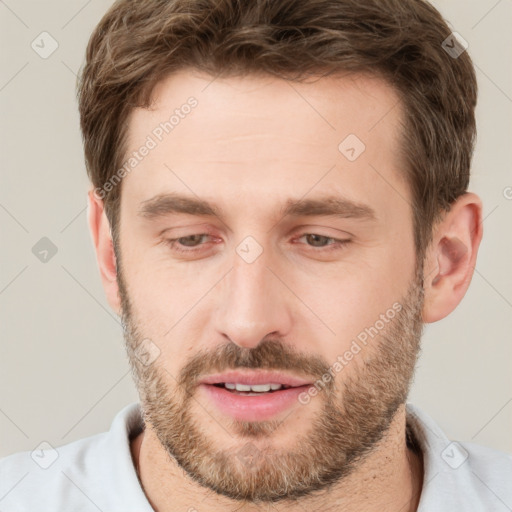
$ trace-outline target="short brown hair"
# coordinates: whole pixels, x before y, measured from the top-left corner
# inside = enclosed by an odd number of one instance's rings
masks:
[[[470,165],[476,133],[474,111],[477,95],[476,75],[470,58],[465,50],[457,57],[445,50],[455,44],[450,29],[438,11],[426,1],[420,0],[117,0],[103,17],[91,36],[78,84],[79,107],[87,171],[94,187],[103,187],[123,163],[128,116],[134,107],[149,107],[153,89],[157,82],[177,70],[191,67],[215,76],[265,73],[296,81],[320,74],[360,72],[381,76],[394,86],[403,104],[405,116],[401,144],[401,152],[412,193],[416,251],[421,256],[431,239],[433,225],[458,197],[466,191],[469,183]],[[121,183],[104,195],[104,206],[116,243],[121,187]]]

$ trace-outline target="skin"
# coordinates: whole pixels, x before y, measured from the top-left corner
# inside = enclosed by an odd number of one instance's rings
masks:
[[[271,76],[214,79],[186,69],[160,82],[155,89],[152,109],[135,109],[129,119],[128,154],[141,146],[154,128],[193,95],[199,105],[122,180],[119,255],[134,322],[142,337],[151,339],[161,352],[155,364],[166,390],[172,390],[187,361],[202,350],[208,353],[229,341],[244,350],[256,349],[270,334],[302,354],[331,364],[350,347],[351,341],[412,288],[416,267],[410,192],[397,159],[402,111],[394,90],[381,79],[365,76],[324,77],[310,84],[291,84]],[[422,486],[422,461],[405,444],[405,406],[401,403],[381,439],[351,472],[320,494],[303,496],[300,502],[307,510],[416,510]],[[436,228],[423,262],[422,300],[416,299],[419,318],[426,323],[444,319],[461,301],[471,280],[482,235],[480,198],[469,192],[458,199]],[[155,511],[185,510],[297,510],[296,504],[282,500],[275,504],[234,501],[197,483],[167,454],[150,422],[144,433],[132,441],[133,461],[140,466],[141,485]],[[90,189],[89,196],[89,223],[103,284],[110,306],[123,317],[116,257],[103,204]],[[324,217],[284,219],[279,212],[285,200],[318,197],[328,194],[342,195],[374,209],[375,220]],[[151,220],[138,215],[142,202],[168,191],[186,194],[216,203],[222,209],[223,218],[172,214]],[[325,395],[281,418],[282,424],[270,427],[265,438],[251,440],[256,446],[296,450],[300,432],[308,431],[326,403]],[[242,448],[248,440],[197,391],[191,414],[207,435],[209,444],[216,450]],[[372,346],[336,375],[333,393],[341,400],[343,384],[363,371],[375,350]],[[179,254],[162,240],[207,233],[212,235],[193,256]],[[354,162],[349,162],[337,147],[348,134],[357,134],[367,148]],[[264,250],[258,259],[248,265],[235,250],[246,236],[252,236]],[[351,241],[347,246],[331,251],[302,235],[309,233]]]

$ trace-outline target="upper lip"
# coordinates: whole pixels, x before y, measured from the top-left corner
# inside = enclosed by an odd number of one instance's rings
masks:
[[[260,371],[232,371],[210,375],[200,380],[200,384],[238,383],[248,385],[254,385],[272,383],[295,387],[311,384],[311,381],[293,376],[282,372],[268,371],[258,370]]]

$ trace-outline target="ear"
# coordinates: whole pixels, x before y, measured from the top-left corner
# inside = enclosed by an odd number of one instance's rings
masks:
[[[117,279],[117,271],[116,260],[110,228],[110,224],[104,210],[103,201],[95,195],[94,191],[92,188],[88,193],[88,221],[89,227],[96,253],[101,278],[108,302],[114,311],[120,316],[121,314],[121,307]]]
[[[422,316],[424,322],[429,323],[437,321],[445,317],[453,311],[461,301],[465,294],[471,281],[476,263],[477,253],[483,235],[482,220],[482,203],[479,197],[473,193],[466,193],[458,198],[444,217],[434,228],[433,239],[426,253],[424,264],[424,283],[425,297]]]

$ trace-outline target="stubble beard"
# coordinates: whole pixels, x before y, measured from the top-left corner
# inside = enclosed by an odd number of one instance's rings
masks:
[[[126,345],[133,376],[138,390],[146,429],[150,427],[171,459],[201,486],[234,500],[253,502],[277,502],[297,499],[325,489],[350,475],[376,447],[386,434],[399,408],[406,401],[420,349],[420,342],[423,326],[421,315],[423,300],[422,268],[418,268],[408,290],[400,302],[402,308],[379,335],[374,338],[334,380],[329,381],[312,401],[322,401],[318,410],[301,432],[294,431],[289,434],[295,437],[292,451],[281,449],[272,442],[272,434],[286,429],[295,409],[309,406],[297,403],[285,419],[258,422],[224,421],[223,427],[232,434],[224,439],[215,438],[202,427],[198,414],[205,415],[205,404],[197,405],[197,380],[212,372],[242,368],[283,370],[321,380],[332,365],[317,356],[299,354],[277,339],[266,339],[253,349],[242,348],[232,342],[219,346],[213,351],[201,351],[190,357],[175,378],[157,362],[145,366],[135,354],[135,350],[146,337],[128,296],[126,284],[118,265],[118,281],[123,313],[122,320]]]

